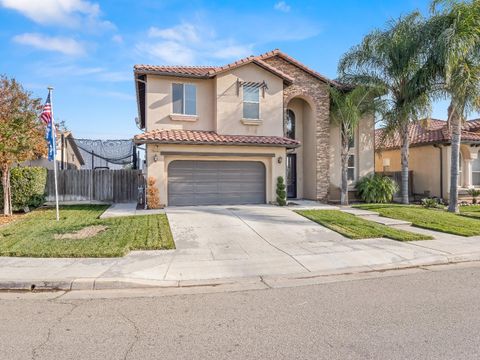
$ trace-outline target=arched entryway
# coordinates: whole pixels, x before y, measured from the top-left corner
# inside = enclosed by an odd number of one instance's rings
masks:
[[[315,200],[317,196],[316,191],[316,130],[314,110],[311,104],[314,103],[307,97],[300,95],[291,98],[287,101],[284,116],[284,136],[300,141],[301,146],[295,149],[292,149],[287,152],[286,169],[287,196],[290,198],[299,198]]]

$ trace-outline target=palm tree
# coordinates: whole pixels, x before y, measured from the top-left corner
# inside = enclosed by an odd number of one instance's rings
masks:
[[[409,152],[409,123],[427,115],[430,109],[429,89],[431,82],[430,68],[426,63],[426,58],[423,50],[425,39],[423,35],[425,28],[425,21],[418,13],[414,13],[390,23],[385,30],[375,30],[364,38],[361,44],[354,47],[343,56],[339,64],[339,72],[341,76],[341,80],[348,83],[365,85],[383,89],[387,103],[386,108],[382,115],[386,125],[384,133],[385,137],[392,136],[395,132],[399,133],[401,140],[401,154],[402,176],[401,190],[403,203],[409,204],[408,184],[409,170],[408,166]]]
[[[438,73],[437,84],[441,84],[437,94],[446,95],[450,98],[450,104],[448,110],[448,122],[451,133],[451,158],[449,204],[448,211],[453,212],[458,212],[458,187],[459,157],[461,140],[462,126],[465,119],[473,110],[480,109],[480,0],[475,0],[468,2],[459,2],[448,0],[434,0],[432,4],[433,17],[429,20],[429,26],[432,30],[430,53],[431,62],[437,67]]]
[[[349,201],[348,196],[348,164],[349,152],[352,145],[350,140],[354,138],[354,135],[360,121],[369,116],[373,116],[375,112],[380,109],[381,104],[378,89],[359,86],[349,91],[343,91],[333,87],[330,88],[330,109],[331,121],[335,124],[339,126],[341,134],[341,205],[348,205]]]

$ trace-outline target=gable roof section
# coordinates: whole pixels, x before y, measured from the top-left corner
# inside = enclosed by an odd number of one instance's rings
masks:
[[[447,144],[451,142],[451,135],[446,121],[437,119],[426,119],[410,125],[409,128],[410,146],[415,146],[439,144]],[[375,150],[387,150],[401,148],[401,140],[398,132],[393,135],[393,137],[386,139],[382,144],[383,133],[384,129],[375,129]],[[465,121],[462,131],[462,142],[480,142],[480,119]]]
[[[278,48],[273,50],[265,53],[256,57],[263,60],[277,56],[297,67],[316,78],[335,87],[344,88],[346,87],[346,85],[331,79],[330,79],[314,70],[279,50]]]

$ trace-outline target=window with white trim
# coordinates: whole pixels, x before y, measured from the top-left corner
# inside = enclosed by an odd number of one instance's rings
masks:
[[[474,159],[472,162],[472,185],[476,186],[480,186],[480,150],[479,153],[477,155],[477,159]]]
[[[243,85],[243,119],[260,119],[260,104],[259,87],[257,86]]]
[[[172,83],[172,94],[173,110],[173,114],[192,115],[196,115],[196,85],[188,84]]]
[[[351,154],[350,154],[348,158],[347,169],[347,178],[349,182],[351,182],[355,181],[356,177],[356,176],[355,155]]]

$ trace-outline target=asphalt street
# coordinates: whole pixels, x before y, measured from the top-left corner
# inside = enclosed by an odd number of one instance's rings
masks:
[[[0,293],[0,358],[6,359],[219,359],[480,359],[480,267],[478,263],[460,266],[446,266],[392,273],[364,279],[353,276],[342,280],[313,285],[261,290],[218,292],[196,290],[189,294],[162,293],[149,290],[134,293],[120,292],[109,292],[104,299],[98,290],[93,298],[84,293],[42,293],[32,294]]]

